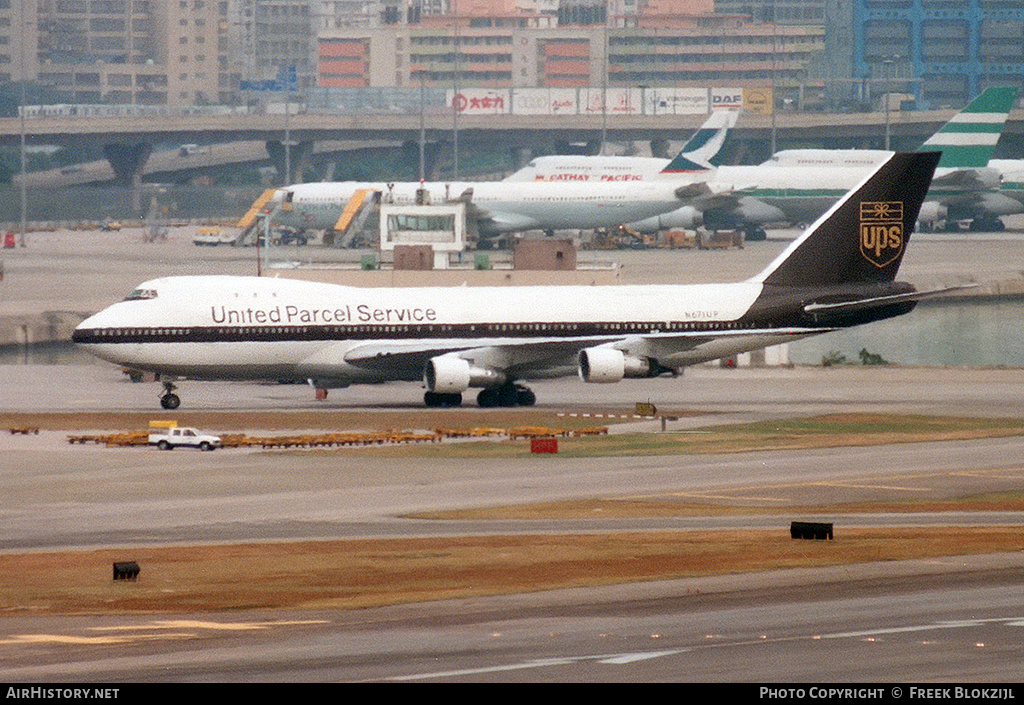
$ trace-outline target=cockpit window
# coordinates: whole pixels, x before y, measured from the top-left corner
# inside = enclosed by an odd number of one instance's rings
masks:
[[[153,299],[157,298],[157,291],[154,289],[148,289],[140,288],[134,290],[124,299],[125,301],[140,300]]]

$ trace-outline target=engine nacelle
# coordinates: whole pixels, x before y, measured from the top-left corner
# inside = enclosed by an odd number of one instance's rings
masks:
[[[627,355],[621,351],[613,348],[600,347],[581,350],[578,359],[578,370],[580,378],[589,383],[612,383],[620,381],[625,377],[634,378],[652,376],[652,367],[650,361],[645,358]]]
[[[1020,212],[1020,202],[1001,193],[995,192],[980,193],[979,203],[975,204],[983,209],[986,215],[994,217],[1008,215],[1012,215]]]
[[[756,198],[741,197],[737,206],[732,213],[731,217],[735,219],[739,227],[754,225],[764,226],[773,223],[788,222],[789,218],[782,210],[775,206],[763,202]],[[725,216],[728,222],[729,216]]]
[[[940,221],[945,220],[948,214],[946,206],[939,202],[933,201],[926,201],[921,206],[918,217],[919,222],[933,225]]]
[[[430,359],[425,366],[424,375],[424,381],[428,390],[432,392],[447,394],[461,393],[472,387],[485,387],[500,386],[506,382],[505,375],[494,370],[474,366],[467,360],[452,356],[439,356]]]
[[[703,214],[692,206],[685,206],[674,211],[631,223],[627,226],[632,230],[642,233],[653,233],[670,230],[681,229],[695,229],[703,224]]]

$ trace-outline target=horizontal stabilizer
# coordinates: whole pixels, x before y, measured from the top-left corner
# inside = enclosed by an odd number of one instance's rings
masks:
[[[804,306],[804,311],[809,314],[818,313],[827,313],[846,312],[876,308],[882,306],[926,299],[959,291],[977,288],[977,284],[972,284],[925,291],[917,291],[899,294],[867,298],[844,302],[817,304],[813,303]]]

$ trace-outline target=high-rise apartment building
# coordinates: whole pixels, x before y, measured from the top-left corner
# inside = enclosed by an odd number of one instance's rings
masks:
[[[0,0],[0,83],[20,80],[24,76],[34,79],[38,72],[37,0]]]
[[[711,82],[736,86],[771,85],[798,87],[806,78],[807,64],[824,47],[822,26],[776,26],[745,15],[714,14],[711,0],[614,0],[608,3],[583,0],[567,0],[556,7],[526,0],[449,0],[447,15],[401,12],[390,16],[395,21],[372,24],[373,12],[362,12],[360,23],[323,22],[319,40],[320,87],[434,86],[521,87],[620,86],[688,86]]]
[[[301,89],[315,84],[316,62],[316,34],[320,29],[318,19],[323,13],[322,3],[306,0],[232,0],[230,7],[232,34],[236,53],[233,64],[241,80],[250,81],[273,79],[286,72],[295,71]]]
[[[33,60],[25,62],[24,69],[9,72],[10,80],[32,79],[66,96],[69,102],[81,103],[189,105],[226,102],[230,97],[230,83],[227,79],[230,51],[228,39],[227,0],[14,0],[6,14],[0,7],[0,23],[7,13],[9,25],[19,24],[26,30],[21,36]],[[20,64],[12,57],[11,66]]]

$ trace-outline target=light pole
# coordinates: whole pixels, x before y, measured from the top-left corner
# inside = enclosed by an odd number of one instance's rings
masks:
[[[890,128],[890,107],[892,87],[891,86],[896,62],[900,56],[884,57],[882,64],[886,67],[884,72],[887,81],[884,95],[885,103],[885,141],[884,148],[887,152],[891,149],[890,144],[891,139]]]
[[[602,128],[600,150],[599,154],[603,156],[606,151],[608,117],[607,112],[609,56],[608,45],[608,22],[609,20],[606,3],[605,15],[603,19],[602,74]]]
[[[771,99],[772,103],[771,108],[771,155],[775,155],[777,148],[776,100],[777,72],[777,25],[775,13],[775,2],[773,0],[771,8],[772,36],[772,74]]]
[[[25,31],[25,24],[24,13],[25,3],[21,2],[19,6],[19,19],[21,31],[21,36],[19,40],[21,72],[20,91],[20,225],[19,247],[27,246],[27,191],[26,174],[27,170],[26,153],[26,127],[25,123],[26,101],[26,89],[27,71],[25,55],[25,43],[33,34]]]
[[[421,69],[420,74],[419,99],[419,177],[421,182],[425,182],[425,144],[426,140],[425,133],[425,98],[424,73]]]
[[[453,39],[454,45],[453,62],[454,60],[453,84],[453,180],[459,180],[459,161],[458,118],[460,106],[459,96],[460,60],[460,32],[457,0],[453,0],[452,11],[454,26]]]

